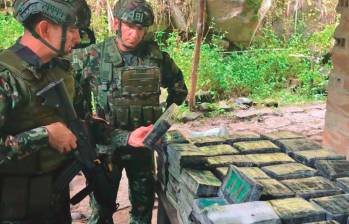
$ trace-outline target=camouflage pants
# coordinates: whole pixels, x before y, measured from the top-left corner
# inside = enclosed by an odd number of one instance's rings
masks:
[[[123,169],[125,168],[129,183],[129,197],[132,207],[130,214],[130,224],[151,224],[152,212],[154,201],[154,194],[155,192],[153,172],[154,168],[153,152],[151,150],[144,148],[138,148],[126,147],[118,149],[113,158],[113,180],[115,187],[115,191],[117,192],[121,178]],[[90,204],[92,212],[88,224],[102,224],[104,220],[100,220],[97,203],[93,197],[91,197]]]

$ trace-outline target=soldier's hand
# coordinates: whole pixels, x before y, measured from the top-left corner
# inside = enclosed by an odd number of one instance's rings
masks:
[[[130,134],[128,141],[128,145],[132,146],[133,147],[139,148],[140,147],[144,147],[144,143],[143,142],[146,136],[151,130],[153,126],[154,125],[150,125],[146,127],[143,126],[136,129],[132,132]]]
[[[61,153],[65,153],[69,152],[77,147],[77,139],[75,135],[62,123],[61,122],[58,122],[45,126],[48,132],[48,141],[50,146],[55,149]]]

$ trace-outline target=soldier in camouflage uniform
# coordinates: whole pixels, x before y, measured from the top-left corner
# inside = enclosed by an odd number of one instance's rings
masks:
[[[162,109],[159,104],[160,87],[167,88],[168,94],[166,102],[168,107],[171,103],[181,104],[187,96],[187,90],[182,73],[167,53],[161,51],[155,41],[144,41],[144,35],[147,28],[153,24],[154,18],[153,10],[149,4],[141,0],[120,0],[114,8],[114,27],[117,35],[106,40],[101,43],[73,52],[73,66],[79,75],[91,83],[96,100],[97,115],[108,120],[114,127],[126,130],[133,130],[141,125],[151,124],[161,115]],[[130,223],[150,223],[151,219],[154,200],[154,187],[153,170],[154,164],[152,151],[148,149],[135,149],[131,147],[123,147],[116,150],[112,158],[114,166],[116,192],[118,188],[122,170],[125,168],[129,183],[129,197],[132,207],[130,214]],[[98,223],[99,217],[96,202],[92,199],[92,216],[89,223]]]
[[[0,53],[0,195],[0,223],[7,224],[66,224],[71,223],[69,200],[69,189],[67,185],[62,192],[55,191],[55,181],[63,169],[69,165],[71,157],[66,154],[77,147],[75,135],[65,126],[64,121],[57,110],[43,106],[36,92],[51,82],[63,79],[66,86],[69,91],[70,98],[74,99],[74,79],[71,70],[70,62],[61,57],[69,52],[80,41],[79,28],[88,27],[90,22],[90,11],[85,0],[15,0],[14,5],[14,14],[17,20],[23,24],[25,28],[24,34],[16,44]],[[130,144],[134,146],[141,146],[142,138],[147,132],[146,128],[141,128],[131,133],[118,130],[111,131],[107,126],[100,126],[103,134],[104,144],[111,144],[117,146]]]

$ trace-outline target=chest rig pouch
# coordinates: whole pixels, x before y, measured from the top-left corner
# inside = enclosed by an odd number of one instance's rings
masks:
[[[132,130],[142,125],[147,125],[154,122],[161,114],[161,110],[159,106],[160,86],[160,68],[153,66],[131,66],[129,67],[125,67],[117,68],[113,76],[108,97],[109,108],[111,109],[111,122],[115,127]]]

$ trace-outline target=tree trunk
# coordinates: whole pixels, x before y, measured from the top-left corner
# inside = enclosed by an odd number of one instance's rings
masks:
[[[197,80],[197,71],[199,63],[200,55],[201,42],[202,42],[204,26],[205,22],[206,1],[207,0],[200,0],[199,7],[199,15],[196,32],[197,34],[195,48],[194,47],[193,64],[191,74],[191,89],[189,97],[189,105],[190,111],[193,111],[195,106],[195,96]]]

